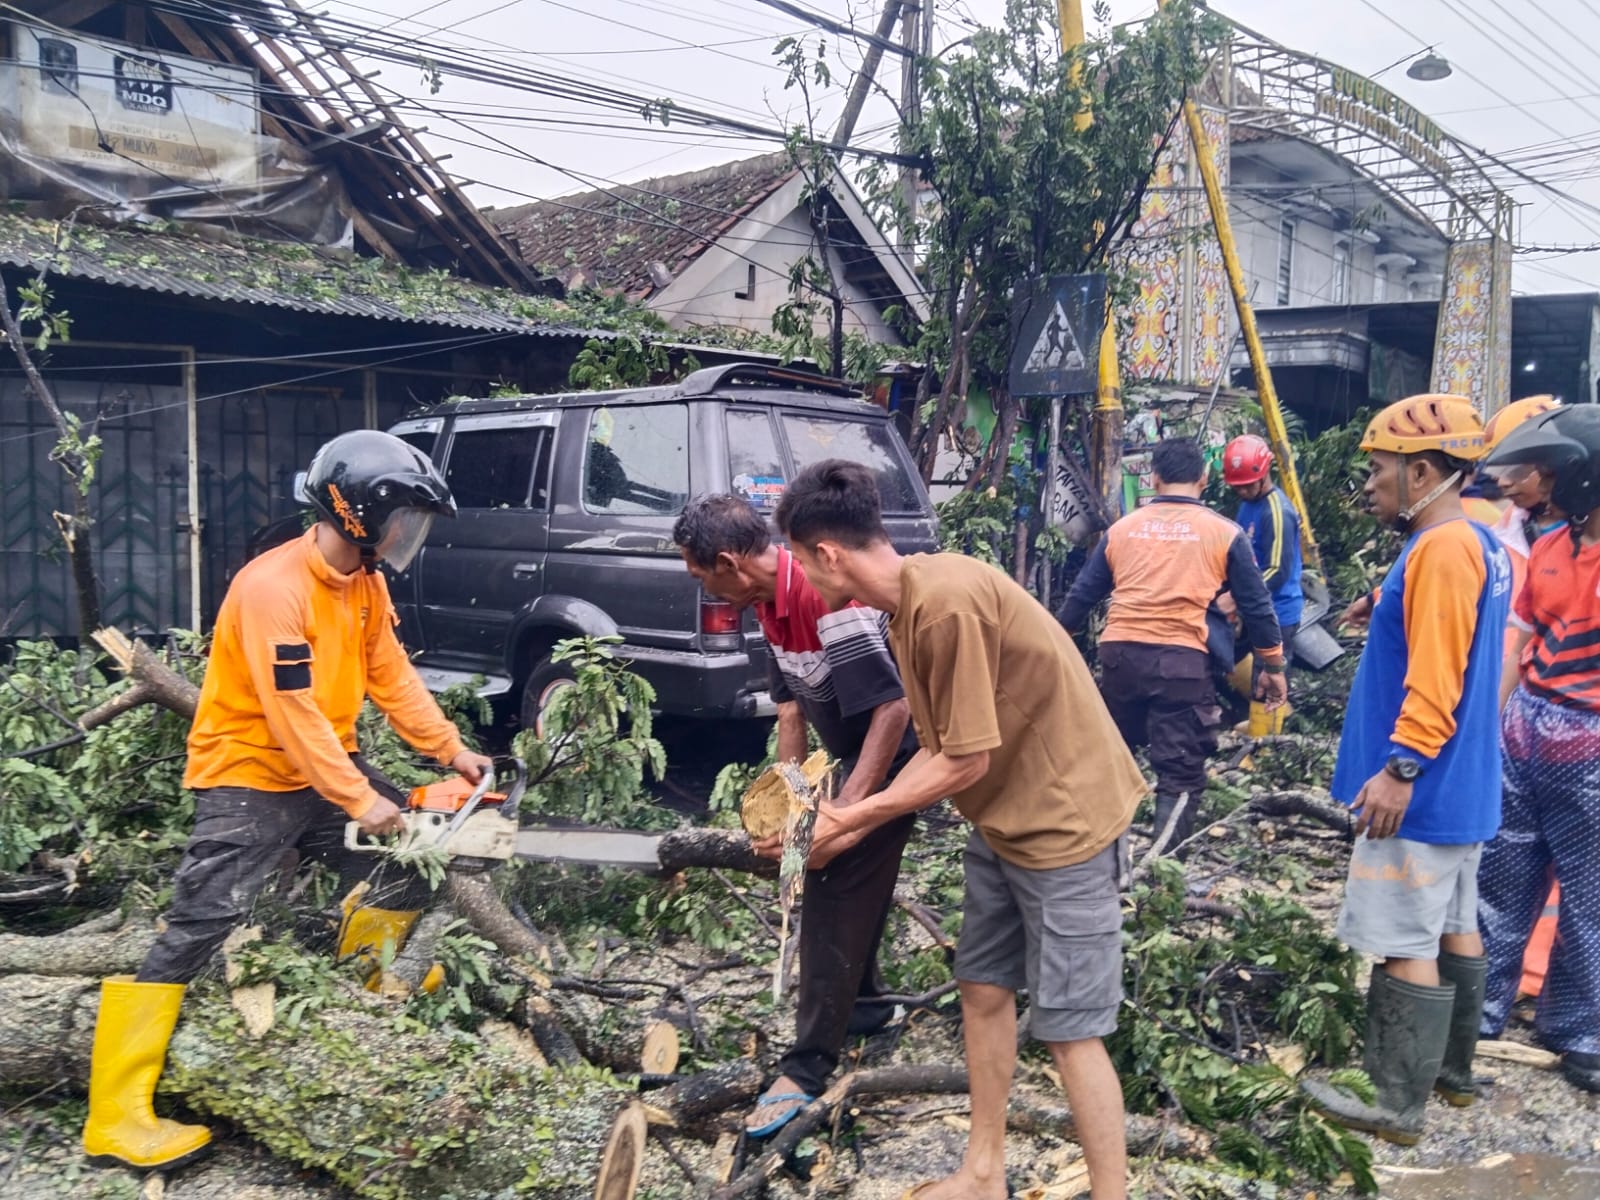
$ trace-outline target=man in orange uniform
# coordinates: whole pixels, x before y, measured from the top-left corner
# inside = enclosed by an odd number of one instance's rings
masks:
[[[449,492],[426,456],[386,432],[358,431],[334,438],[316,454],[306,478],[306,493],[322,519],[304,535],[249,562],[233,580],[218,615],[209,662],[189,737],[185,785],[196,792],[195,826],[178,870],[166,926],[135,977],[104,980],[93,1048],[84,1150],[95,1165],[169,1168],[206,1148],[209,1130],[155,1117],[151,1102],[187,983],[200,972],[291,847],[336,867],[345,892],[368,877],[374,860],[344,849],[344,825],[352,819],[369,835],[401,829],[400,793],[357,755],[355,720],[369,695],[411,745],[476,783],[490,760],[469,751],[417,676],[395,634],[396,619],[379,560],[403,570],[422,543],[434,514],[455,515]],[[415,921],[428,891],[407,871],[370,893],[384,907],[361,907],[346,914],[339,953],[380,955],[384,943],[397,944]]]
[[[1241,527],[1201,503],[1207,469],[1202,451],[1192,439],[1174,438],[1159,442],[1151,456],[1157,495],[1149,505],[1120,519],[1097,545],[1057,615],[1069,633],[1081,631],[1094,608],[1109,595],[1111,604],[1099,648],[1102,669],[1101,694],[1128,746],[1146,745],[1156,775],[1155,838],[1159,849],[1179,846],[1193,835],[1195,817],[1207,783],[1206,760],[1216,749],[1220,714],[1207,644],[1207,608],[1222,589],[1230,590],[1262,672],[1254,690],[1269,710],[1282,706],[1287,694],[1285,658],[1278,619],[1249,540]]]

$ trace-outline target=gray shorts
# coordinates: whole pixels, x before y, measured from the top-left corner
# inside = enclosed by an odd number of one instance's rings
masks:
[[[1035,871],[1001,860],[974,828],[964,854],[965,888],[963,925],[957,948],[955,974],[958,980],[1029,991],[1032,1036],[1044,1042],[1068,1042],[1104,1036],[1115,1030],[1121,998],[1121,915],[1118,888],[1119,841],[1081,864]]]
[[[1353,848],[1343,903],[1335,933],[1348,946],[1382,958],[1431,959],[1438,957],[1441,934],[1477,934],[1477,875],[1483,844],[1438,845],[1394,837],[1376,840],[1360,836]]]

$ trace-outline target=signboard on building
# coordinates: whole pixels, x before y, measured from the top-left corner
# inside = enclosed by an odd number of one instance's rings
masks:
[[[197,60],[95,37],[13,24],[15,59],[4,68],[6,107],[15,114],[18,151],[37,164],[53,162],[71,168],[144,181],[143,192],[191,183],[211,189],[255,185],[261,151],[255,72],[249,68]]]
[[[1013,396],[1061,396],[1096,392],[1099,350],[1105,317],[1106,277],[1102,274],[1052,276],[1019,285],[1013,301],[1012,320],[1014,339],[1009,374],[1010,388]]]

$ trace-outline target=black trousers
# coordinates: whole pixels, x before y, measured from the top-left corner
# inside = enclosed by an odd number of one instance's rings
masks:
[[[804,887],[799,942],[800,976],[795,1043],[780,1061],[780,1070],[810,1095],[819,1095],[838,1063],[858,1003],[866,1007],[885,991],[877,966],[877,953],[891,907],[903,851],[915,820],[909,814],[877,828],[822,869],[808,871]]]
[[[1098,648],[1102,670],[1101,689],[1104,700],[1128,747],[1147,746],[1150,763],[1157,775],[1156,795],[1171,799],[1187,792],[1197,804],[1207,783],[1207,758],[1217,750],[1217,734],[1221,719],[1209,655],[1203,650],[1157,644],[1106,642]]]
[[[282,793],[224,786],[197,792],[195,825],[174,879],[174,898],[165,916],[166,927],[146,957],[136,977],[139,982],[187,983],[201,972],[232,929],[249,914],[264,885],[292,848],[304,858],[324,862],[339,873],[341,897],[365,878],[374,884],[364,903],[376,907],[410,911],[424,908],[431,892],[414,870],[397,867],[384,855],[352,852],[343,845],[347,814],[310,789]],[[405,797],[358,756],[355,760],[380,794],[403,806]]]

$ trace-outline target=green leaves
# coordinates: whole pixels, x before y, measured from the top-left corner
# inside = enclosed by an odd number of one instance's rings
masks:
[[[1291,1075],[1266,1056],[1265,1038],[1289,1039],[1311,1060],[1338,1067],[1348,1059],[1363,1012],[1355,982],[1356,957],[1328,936],[1310,913],[1281,894],[1246,892],[1238,899],[1239,917],[1197,935],[1186,921],[1184,873],[1176,863],[1158,861],[1151,882],[1134,890],[1132,912],[1124,924],[1126,991],[1135,1016],[1124,1019],[1108,1044],[1124,1082],[1129,1109],[1154,1112],[1176,1103],[1187,1120],[1216,1131],[1216,1156],[1258,1177],[1284,1184],[1304,1175],[1324,1182],[1348,1170],[1360,1188],[1371,1191],[1371,1151],[1365,1142],[1328,1123],[1312,1109]],[[1334,1074],[1369,1087],[1358,1071]]]
[[[670,819],[647,792],[647,778],[661,778],[665,771],[665,750],[652,734],[654,689],[614,656],[620,638],[571,638],[557,644],[550,658],[572,670],[575,684],[557,691],[543,717],[544,736],[526,729],[514,738],[514,750],[528,765],[530,781],[525,810],[594,823],[642,828],[662,827]]]

